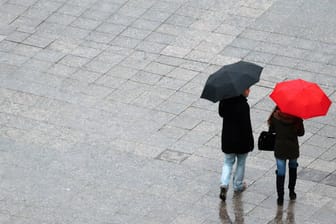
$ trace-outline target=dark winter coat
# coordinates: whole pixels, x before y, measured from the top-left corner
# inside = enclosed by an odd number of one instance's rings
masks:
[[[274,153],[276,158],[283,159],[297,159],[299,156],[299,149],[298,136],[303,136],[305,132],[302,119],[297,117],[282,113],[280,110],[275,110],[272,114],[269,120],[270,130],[276,133],[275,145],[275,149]]]
[[[247,102],[247,98],[241,95],[237,97],[221,100],[219,104],[219,115],[223,118],[222,137],[222,151],[225,153],[232,153],[241,154],[249,152],[253,150],[254,146],[254,142],[251,123],[250,114],[250,108]]]

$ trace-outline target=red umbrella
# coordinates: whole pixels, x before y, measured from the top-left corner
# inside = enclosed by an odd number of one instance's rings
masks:
[[[310,82],[300,79],[296,79],[277,83],[273,91],[270,95],[270,98],[275,102],[282,112],[290,114],[301,118],[306,119],[314,117],[326,115],[331,104],[330,100],[320,87],[315,83]]]

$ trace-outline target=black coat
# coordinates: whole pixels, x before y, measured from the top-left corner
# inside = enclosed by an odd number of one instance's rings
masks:
[[[284,114],[278,110],[274,110],[269,121],[270,127],[270,131],[271,131],[276,133],[275,145],[275,149],[274,153],[276,158],[283,159],[297,159],[299,156],[299,147],[298,136],[303,136],[305,132],[302,118],[295,117],[288,115]]]
[[[222,137],[222,151],[225,153],[232,153],[241,154],[249,152],[253,150],[254,146],[254,142],[251,123],[250,114],[250,108],[247,102],[247,98],[241,95],[237,97],[221,100],[219,104],[219,115],[223,118]]]

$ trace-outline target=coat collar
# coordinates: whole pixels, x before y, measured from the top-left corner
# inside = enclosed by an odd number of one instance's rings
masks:
[[[225,99],[224,99],[221,101],[225,103],[229,103],[242,102],[247,101],[247,98],[245,96],[241,95],[238,96]]]
[[[279,120],[285,123],[293,123],[298,119],[300,119],[296,117],[282,112],[280,110],[276,110],[274,113],[274,117]]]

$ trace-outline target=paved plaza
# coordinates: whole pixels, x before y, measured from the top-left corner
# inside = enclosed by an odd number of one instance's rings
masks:
[[[300,78],[318,83],[335,104],[336,100],[336,1],[332,0],[74,0],[0,0],[0,224],[211,224],[224,223],[267,224],[276,223],[325,224],[336,223],[336,112],[333,104],[327,116],[305,120],[306,135],[300,138],[301,149],[297,186],[297,201],[289,202],[287,188],[284,207],[276,206],[275,173],[275,160],[272,152],[261,152],[256,149],[248,156],[246,171],[247,190],[241,194],[235,194],[229,189],[227,203],[221,203],[219,197],[219,181],[223,159],[220,144],[222,122],[217,112],[218,105],[199,97],[208,76],[222,66],[242,59],[262,65],[264,69],[259,82],[251,88],[249,99],[255,143],[260,132],[267,128],[266,121],[274,106],[269,95],[276,83],[288,79]]]

